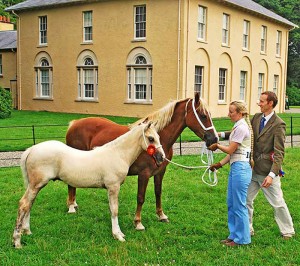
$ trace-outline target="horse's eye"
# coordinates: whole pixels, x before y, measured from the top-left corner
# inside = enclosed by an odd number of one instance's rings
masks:
[[[201,114],[201,118],[206,119],[208,117],[204,114]]]
[[[151,137],[148,137],[149,142],[152,142],[150,143],[154,142],[154,137],[150,136]]]

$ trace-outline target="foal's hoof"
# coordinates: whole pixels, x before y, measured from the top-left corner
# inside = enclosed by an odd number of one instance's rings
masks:
[[[122,236],[126,236],[122,233],[118,234],[113,234],[113,236],[115,239],[120,241],[121,242],[125,242],[126,241],[124,237]]]

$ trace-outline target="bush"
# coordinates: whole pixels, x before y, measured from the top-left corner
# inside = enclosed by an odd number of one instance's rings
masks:
[[[8,91],[0,87],[0,119],[2,119],[7,118],[11,116],[12,106],[12,100],[11,93]]]
[[[292,106],[300,106],[300,88],[298,88],[295,86],[288,86],[287,89],[287,93],[289,101],[289,105]]]

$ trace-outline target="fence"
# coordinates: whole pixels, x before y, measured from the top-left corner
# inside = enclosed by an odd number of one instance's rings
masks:
[[[16,126],[0,127],[0,136],[2,136],[0,139],[0,152],[7,151],[22,151],[31,146],[35,144],[46,140],[53,139],[59,140],[64,142],[67,129],[69,125],[58,125],[55,124],[51,125],[42,125],[20,126]],[[287,135],[286,144],[292,147],[296,146],[300,146],[300,122],[296,121],[299,117],[289,117],[289,123],[287,123]],[[195,141],[189,142],[189,140],[184,138],[180,136],[177,141],[176,145],[174,145],[174,149],[176,152],[176,154],[184,155],[184,150],[191,146],[198,147]],[[223,129],[218,129],[221,131]]]

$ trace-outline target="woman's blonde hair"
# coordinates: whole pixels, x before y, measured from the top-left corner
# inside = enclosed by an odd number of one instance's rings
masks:
[[[232,105],[236,107],[236,111],[237,113],[241,113],[243,117],[247,123],[250,131],[251,139],[251,149],[250,160],[250,164],[252,168],[254,167],[253,152],[254,138],[252,126],[249,118],[249,114],[247,108],[246,103],[241,101],[234,101],[229,104]]]

